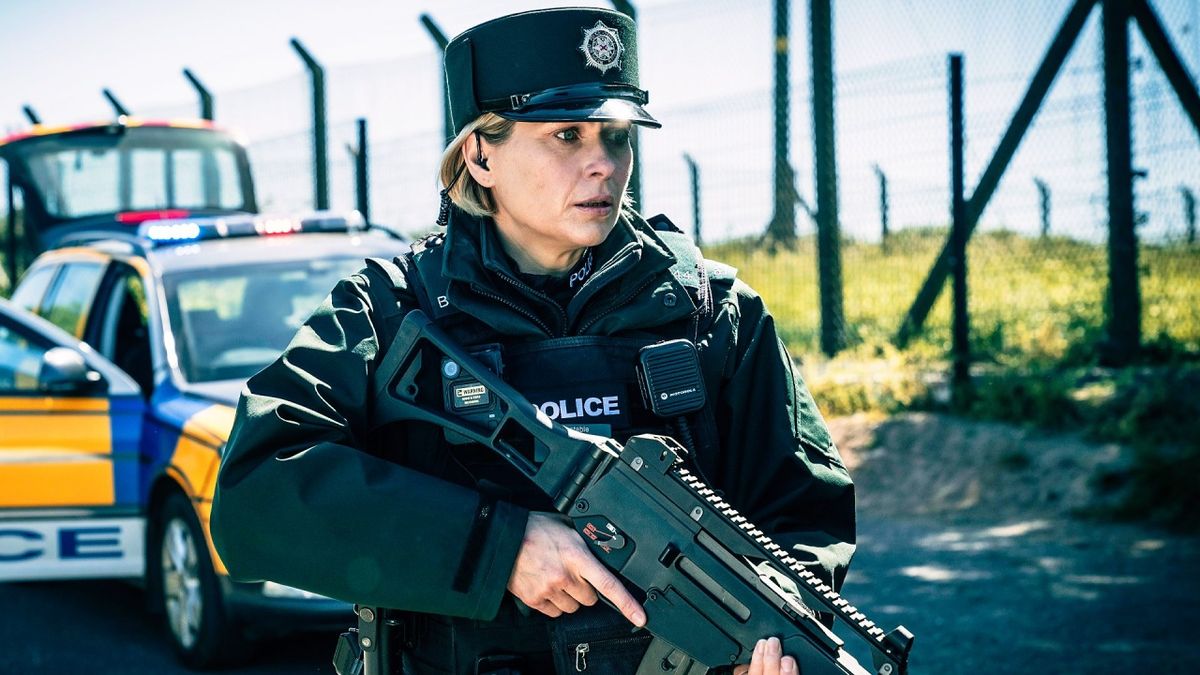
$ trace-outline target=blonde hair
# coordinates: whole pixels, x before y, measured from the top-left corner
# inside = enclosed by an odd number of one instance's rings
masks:
[[[496,206],[490,189],[480,185],[466,168],[462,150],[476,130],[483,139],[492,144],[501,144],[508,140],[517,121],[504,118],[494,113],[486,112],[465,126],[443,152],[438,177],[442,187],[454,183],[447,195],[455,205],[472,216],[483,217],[495,215]],[[620,203],[620,211],[627,219],[637,215],[628,187]]]
[[[508,139],[516,122],[489,112],[482,115],[466,125],[446,148],[442,156],[439,173],[439,179],[442,187],[454,183],[448,194],[452,202],[462,210],[478,218],[495,214],[495,205],[490,189],[480,185],[466,169],[462,149],[474,133],[478,132],[483,139],[492,144],[500,144]],[[461,172],[457,181],[453,179]]]

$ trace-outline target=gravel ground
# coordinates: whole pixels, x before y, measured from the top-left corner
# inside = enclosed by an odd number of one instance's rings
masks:
[[[1089,489],[1091,475],[1120,469],[1127,453],[1120,447],[1087,444],[1075,436],[1051,436],[998,424],[981,424],[947,417],[912,414],[877,421],[863,415],[834,421],[831,425],[857,482],[860,497],[859,549],[843,594],[887,630],[901,623],[917,636],[910,662],[912,673],[1200,673],[1200,643],[1193,630],[1200,621],[1200,538],[1174,534],[1142,524],[1111,524],[1073,517],[1071,512],[1113,499]]]

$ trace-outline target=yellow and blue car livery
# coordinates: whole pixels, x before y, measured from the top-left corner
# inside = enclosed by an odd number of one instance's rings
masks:
[[[139,505],[140,440],[145,404],[136,385],[127,375],[55,325],[0,300],[0,476],[0,580],[111,577],[140,577],[144,571],[144,522]],[[55,355],[57,350],[71,350],[92,375],[98,386],[70,391],[50,391],[37,385],[45,354]]]
[[[0,580],[125,577],[145,581],[152,603],[165,610],[177,647],[185,654],[213,631],[230,631],[283,616],[286,628],[343,625],[349,616],[346,604],[270,583],[243,584],[230,581],[210,539],[208,522],[219,461],[245,378],[276,357],[300,324],[340,278],[362,267],[364,257],[397,255],[408,246],[393,235],[344,217],[320,213],[284,218],[232,214],[219,217],[127,218],[128,225],[42,253],[27,270],[9,302],[0,300]],[[218,628],[170,624],[189,620],[219,622]],[[178,590],[187,582],[202,588],[190,595]]]

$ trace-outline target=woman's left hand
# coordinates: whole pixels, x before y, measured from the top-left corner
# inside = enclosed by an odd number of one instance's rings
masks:
[[[783,656],[781,641],[774,636],[768,639],[759,640],[753,652],[750,664],[740,664],[734,667],[733,675],[783,675],[794,674],[798,672],[797,664],[791,656]]]

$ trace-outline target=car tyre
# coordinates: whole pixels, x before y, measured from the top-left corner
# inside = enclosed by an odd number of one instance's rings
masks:
[[[214,569],[203,532],[190,502],[183,494],[175,493],[166,499],[159,515],[151,547],[148,552],[155,586],[152,590],[167,634],[180,660],[190,669],[207,669],[243,660],[248,654],[248,645],[238,625],[228,616],[219,580]]]

